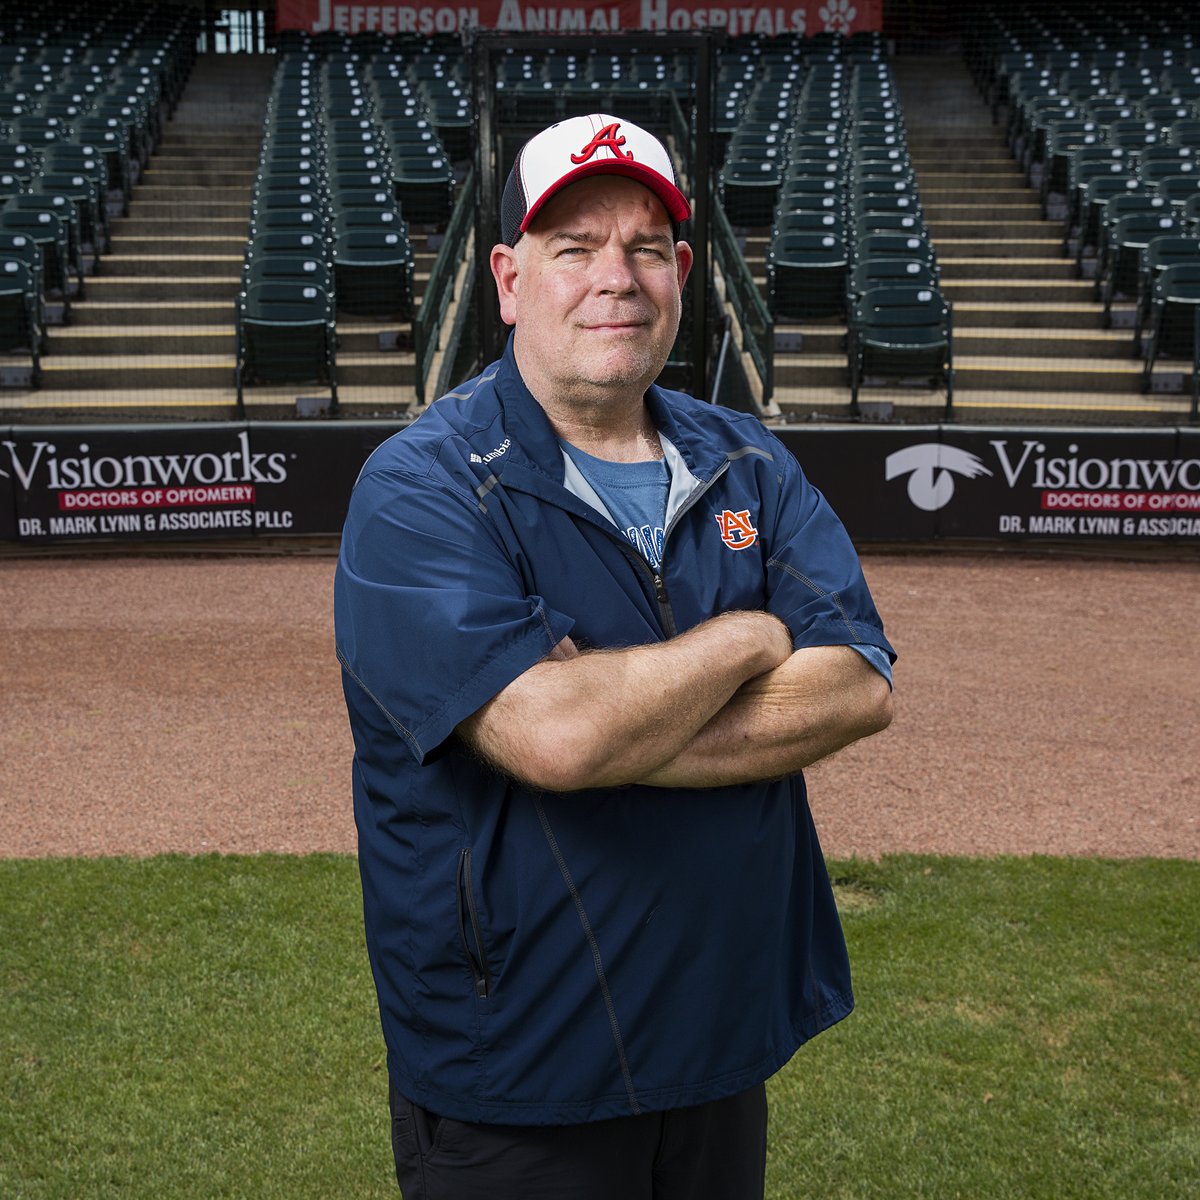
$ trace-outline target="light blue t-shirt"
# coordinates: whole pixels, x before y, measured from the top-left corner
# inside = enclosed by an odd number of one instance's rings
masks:
[[[602,500],[616,526],[655,570],[661,565],[666,511],[670,487],[670,474],[665,459],[634,462],[614,462],[594,457],[563,441],[562,447]]]
[[[575,465],[607,509],[607,513],[621,532],[657,573],[662,561],[665,521],[671,478],[666,459],[632,462],[614,462],[597,458],[564,441],[560,441],[563,451]],[[855,649],[892,685],[892,669],[887,653],[878,647],[854,645]]]

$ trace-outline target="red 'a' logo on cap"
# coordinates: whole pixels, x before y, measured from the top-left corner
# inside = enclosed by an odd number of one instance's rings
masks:
[[[618,135],[619,123],[615,122],[604,127],[595,134],[589,143],[582,148],[579,153],[571,155],[571,161],[576,164],[581,164],[587,161],[602,147],[607,147],[615,157],[634,160],[634,153],[620,150],[626,141],[624,135]]]

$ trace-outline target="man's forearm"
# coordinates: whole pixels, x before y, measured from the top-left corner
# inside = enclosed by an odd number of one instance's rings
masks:
[[[781,666],[746,683],[673,759],[645,776],[640,782],[662,787],[712,787],[756,781],[791,774],[861,738],[887,727],[891,719],[891,691],[886,681],[860,654],[845,646],[799,649]]]
[[[631,649],[576,655],[560,651],[527,671],[459,727],[459,734],[500,769],[538,787],[559,791],[627,785],[647,776],[680,754],[743,684],[786,661],[791,641],[784,625],[766,613],[748,612],[721,615],[670,641]]]

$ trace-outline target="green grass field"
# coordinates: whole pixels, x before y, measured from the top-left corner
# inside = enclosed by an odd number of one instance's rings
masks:
[[[878,863],[834,862],[860,1002],[855,1015],[805,1048],[771,1083],[772,1133],[769,1197],[1163,1198],[1200,1195],[1200,862],[893,857]],[[348,857],[203,857],[0,862],[0,1197],[25,1198],[393,1197],[383,1052],[362,936],[356,864]]]

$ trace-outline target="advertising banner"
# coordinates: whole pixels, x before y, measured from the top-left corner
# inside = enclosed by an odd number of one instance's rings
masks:
[[[939,426],[857,431],[782,430],[782,435],[812,479],[826,494],[856,540],[954,539],[1089,542],[1189,543],[1200,547],[1200,434],[1181,430],[965,428]]]
[[[295,423],[217,423],[196,425],[77,427],[13,427],[0,442],[0,484],[8,495],[3,536],[38,545],[100,540],[143,541],[210,538],[219,539],[296,534],[333,534],[340,531],[350,490],[364,460],[375,446],[398,427],[395,423],[356,423],[349,427]]]
[[[16,495],[11,473],[7,466],[7,447],[0,445],[0,542],[17,540],[18,534],[16,520]],[[0,436],[8,436],[6,431],[0,431]]]
[[[845,428],[816,425],[784,428],[776,431],[800,464],[806,476],[826,496],[854,540],[932,540],[937,534],[937,512],[911,504],[903,486],[891,487],[885,476],[887,462],[902,460],[909,446],[936,443],[940,435],[938,427],[861,427],[848,432]]]
[[[250,425],[251,446],[286,467],[285,477],[273,486],[260,490],[260,505],[256,518],[256,531],[260,534],[340,534],[354,483],[364,462],[379,444],[401,427],[398,423],[381,421],[338,424],[283,422]]]
[[[706,29],[723,30],[732,36],[793,34],[809,36],[824,32],[847,34],[882,29],[882,0],[785,0],[780,4],[762,5],[708,3],[704,0],[621,0],[617,3],[525,3],[520,0],[480,0],[463,4],[367,4],[328,0],[277,0],[276,28],[324,32],[434,35],[459,33],[470,27],[524,33],[583,33],[640,31],[680,33]]]
[[[776,433],[838,513],[856,542],[930,542],[941,540],[1200,545],[1200,430],[922,426],[803,426],[779,427]],[[111,540],[124,542],[339,534],[353,482],[371,451],[401,426],[391,421],[296,421],[99,427],[14,427],[0,431],[0,539],[42,545]]]

